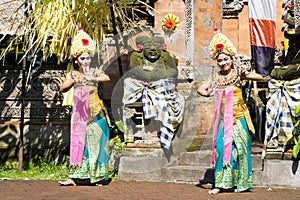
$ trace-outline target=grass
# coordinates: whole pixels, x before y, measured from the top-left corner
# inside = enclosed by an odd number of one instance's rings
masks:
[[[0,180],[8,179],[11,180],[62,180],[67,178],[68,176],[68,168],[67,164],[60,164],[58,165],[53,163],[49,163],[42,161],[37,162],[39,163],[34,164],[30,163],[25,166],[22,167],[22,172],[18,172],[18,163],[11,163],[4,165],[0,166]]]
[[[11,180],[63,180],[68,178],[69,171],[68,166],[68,159],[64,164],[60,164],[50,163],[41,159],[35,163],[23,164],[22,168],[22,172],[18,172],[18,164],[17,162],[5,164],[0,165],[0,180],[8,179]],[[116,159],[120,158],[125,149],[126,145],[119,136],[117,136],[110,140],[110,150]],[[112,166],[108,168],[108,177],[112,179],[112,180],[116,180],[118,175],[118,170]]]
[[[43,161],[39,161],[36,165],[31,163],[23,167],[21,172],[18,171],[18,164],[17,162],[4,165],[0,165],[0,180],[63,180],[68,178],[68,174],[69,172],[68,168],[68,164],[59,164],[59,165],[52,163],[48,163]],[[118,179],[117,178],[117,172],[115,169],[111,168],[109,169],[108,170],[108,177],[114,180]]]

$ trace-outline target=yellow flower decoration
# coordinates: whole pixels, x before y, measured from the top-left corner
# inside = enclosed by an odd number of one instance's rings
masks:
[[[168,14],[165,16],[164,17],[162,21],[162,29],[165,31],[172,31],[170,32],[176,31],[179,27],[179,19],[176,15],[172,14]]]

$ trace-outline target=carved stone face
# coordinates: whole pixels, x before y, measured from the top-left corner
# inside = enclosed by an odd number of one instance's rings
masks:
[[[144,54],[145,58],[151,62],[155,62],[156,61],[160,58],[161,54],[161,45],[159,43],[152,41],[153,42],[148,42],[144,44]]]

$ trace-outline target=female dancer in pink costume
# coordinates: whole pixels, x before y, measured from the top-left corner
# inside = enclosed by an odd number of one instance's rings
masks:
[[[213,145],[212,150],[211,163],[214,167],[215,183],[215,188],[209,191],[210,194],[216,194],[225,189],[232,189],[235,191],[240,192],[253,189],[252,174],[252,163],[250,151],[252,143],[252,139],[249,130],[254,134],[254,129],[247,106],[243,100],[242,89],[242,80],[261,80],[263,77],[259,74],[242,69],[238,66],[234,66],[233,59],[235,53],[235,49],[230,40],[216,29],[215,34],[210,44],[210,56],[216,61],[220,71],[214,75],[213,80],[202,83],[196,91],[203,96],[208,97],[215,93],[215,111],[213,131]]]
[[[79,29],[78,33],[75,37],[71,47],[71,54],[75,60],[75,64],[78,64],[79,69],[70,71],[67,75],[61,87],[61,92],[67,92],[74,86],[73,105],[71,124],[70,164],[70,171],[68,180],[58,182],[62,185],[72,185],[76,186],[82,180],[88,181],[88,183],[95,185],[104,179],[108,179],[108,143],[110,135],[108,124],[109,122],[108,116],[102,100],[98,97],[98,91],[97,87],[99,82],[109,81],[110,79],[103,71],[90,68],[91,58],[93,56],[95,49],[94,43],[88,34],[81,29]]]

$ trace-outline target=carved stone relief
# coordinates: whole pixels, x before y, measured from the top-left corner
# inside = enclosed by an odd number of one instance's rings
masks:
[[[62,78],[65,74],[64,70],[39,70],[26,80],[24,108],[24,118],[25,124],[23,130],[24,160],[29,161],[36,161],[42,158],[50,161],[63,162],[68,154],[69,145],[69,123],[71,112],[71,107],[62,107],[63,96],[59,89],[62,82]],[[0,70],[0,139],[0,163],[8,161],[15,160],[18,156],[18,147],[20,143],[20,137],[21,127],[19,123],[21,116],[22,74],[20,70]]]
[[[70,108],[66,107],[62,107],[62,102],[63,98],[62,94],[59,89],[62,82],[62,77],[64,77],[64,71],[60,70],[40,70],[31,77],[26,80],[27,83],[25,88],[25,115],[24,117],[32,120],[36,119],[41,120],[66,120],[70,118]],[[22,80],[21,71],[17,70],[4,70],[0,72],[0,106],[1,120],[20,119],[21,108]]]
[[[240,13],[244,6],[244,2],[248,2],[244,0],[223,0],[222,5],[223,3],[223,18],[238,18],[238,14]]]

